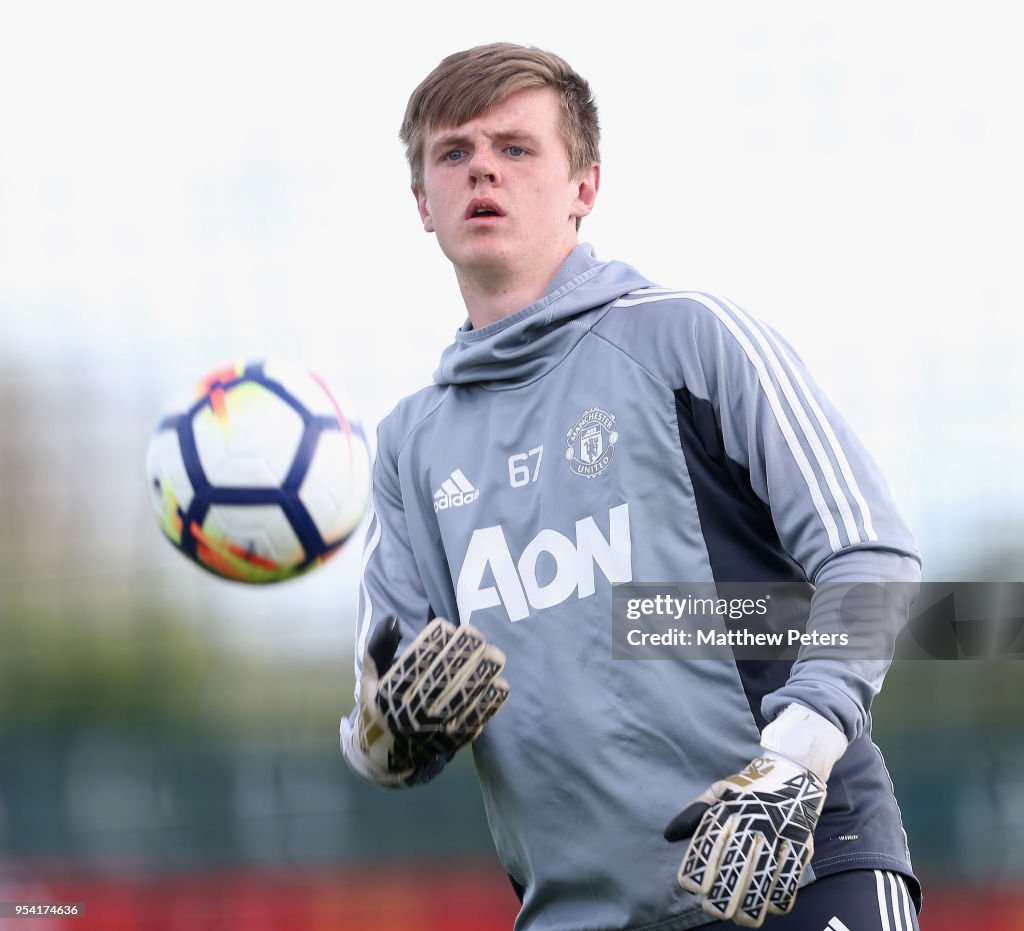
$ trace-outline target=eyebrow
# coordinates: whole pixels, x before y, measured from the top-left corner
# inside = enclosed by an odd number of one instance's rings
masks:
[[[507,129],[488,134],[490,138],[496,141],[505,141],[514,140],[523,142],[535,148],[538,144],[538,139],[528,131],[520,129]],[[458,132],[452,132],[438,138],[430,144],[430,151],[432,152],[451,147],[469,145],[470,137]]]

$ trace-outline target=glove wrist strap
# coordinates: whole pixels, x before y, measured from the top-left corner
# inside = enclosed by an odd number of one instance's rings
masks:
[[[847,749],[848,742],[844,734],[826,718],[804,706],[795,703],[790,705],[763,730],[760,744],[767,750],[773,751],[805,767],[826,783],[834,765]]]
[[[360,777],[384,787],[395,788],[405,786],[405,781],[412,771],[396,774],[387,772],[380,769],[363,753],[355,737],[355,729],[348,718],[343,718],[341,722],[340,737],[343,755],[350,768]]]

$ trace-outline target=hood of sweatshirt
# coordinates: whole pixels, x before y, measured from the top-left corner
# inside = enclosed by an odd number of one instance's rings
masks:
[[[654,285],[632,267],[620,262],[600,262],[589,244],[580,244],[570,254],[554,277],[545,294],[537,301],[494,323],[474,330],[468,320],[456,333],[454,343],[444,350],[433,380],[440,385],[476,384],[491,390],[508,390],[532,382],[560,363],[586,333],[610,304],[629,292]]]

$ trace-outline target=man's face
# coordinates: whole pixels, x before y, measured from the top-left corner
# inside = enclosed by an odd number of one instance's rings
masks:
[[[590,213],[598,183],[598,166],[591,167],[569,178],[567,149],[559,128],[560,106],[555,90],[544,87],[522,90],[461,126],[437,129],[425,135],[423,187],[414,191],[425,228],[437,234],[440,246],[459,272],[526,272],[532,268],[547,269],[559,263],[576,243],[575,220]]]

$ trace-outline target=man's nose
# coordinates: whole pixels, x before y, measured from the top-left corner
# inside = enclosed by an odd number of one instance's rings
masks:
[[[486,181],[491,184],[500,183],[500,176],[496,158],[493,152],[489,148],[480,147],[475,150],[470,163],[469,172],[471,180],[475,183]]]

